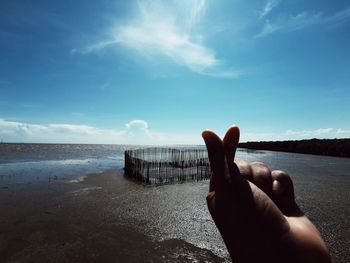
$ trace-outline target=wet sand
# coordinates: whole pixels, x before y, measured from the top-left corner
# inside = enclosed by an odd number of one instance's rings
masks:
[[[154,194],[160,188],[147,188],[124,179],[117,170],[89,176],[81,182],[73,184],[58,182],[45,185],[18,185],[0,189],[0,207],[2,212],[0,224],[0,262],[224,262],[225,260],[206,249],[200,248],[179,238],[163,235],[156,226],[163,228],[162,221],[155,224],[148,224],[149,220],[164,220],[167,214],[159,215],[160,211],[152,211],[152,206],[144,206],[144,211],[140,211],[140,199],[134,197],[138,196],[148,202],[144,197],[150,194]],[[141,218],[147,214],[153,214],[153,217],[147,219]],[[124,191],[129,189],[129,194]],[[142,191],[145,195],[139,195]]]
[[[230,261],[226,249],[206,207],[205,198],[208,187],[208,181],[150,187],[146,187],[124,178],[121,170],[113,170],[106,172],[93,174],[71,182],[57,180],[44,183],[25,183],[2,186],[0,190],[0,262],[221,262]],[[272,169],[280,168],[288,171],[293,178],[298,203],[306,214],[316,225],[325,239],[331,253],[333,262],[348,262],[350,258],[349,221],[350,216],[349,177],[350,163],[348,159],[289,154],[278,154],[266,152],[260,156],[242,156],[248,159],[253,158],[268,163]]]

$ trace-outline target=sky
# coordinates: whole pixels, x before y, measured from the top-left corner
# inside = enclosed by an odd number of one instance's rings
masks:
[[[53,1],[39,0],[27,1],[1,0],[0,5],[0,139],[5,142],[151,144],[202,144],[201,130],[212,129],[222,136],[230,125],[237,124],[241,130],[241,141],[288,140],[315,138],[350,138],[350,1],[300,0],[291,1],[277,0],[234,0],[118,1],[114,0],[88,1]]]

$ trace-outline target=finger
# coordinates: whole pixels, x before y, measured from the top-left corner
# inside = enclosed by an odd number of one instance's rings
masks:
[[[289,175],[285,172],[280,170],[273,170],[271,174],[273,182],[272,187],[273,194],[277,196],[282,196],[289,202],[294,202],[295,197],[294,194],[294,188],[292,180]]]
[[[215,203],[215,192],[211,191],[210,191],[207,196],[206,198],[207,202],[207,206],[209,210],[209,212],[213,215],[214,215]]]
[[[274,194],[287,194],[294,197],[294,190],[293,183],[290,177],[286,172],[279,170],[273,170],[271,174],[273,182],[273,190]]]
[[[234,159],[235,155],[239,140],[240,135],[240,131],[238,127],[239,126],[234,125],[229,128],[224,137],[223,142],[227,159],[228,163],[234,162]]]
[[[210,180],[210,187],[209,192],[214,191],[222,189],[225,185],[225,156],[223,144],[221,139],[212,131],[206,130],[201,134],[204,140],[207,148],[212,174]]]
[[[277,170],[271,172],[273,182],[272,187],[272,199],[284,214],[288,216],[300,216],[304,213],[300,210],[295,201],[294,189],[292,180],[286,172]]]
[[[270,196],[272,192],[272,181],[271,172],[267,165],[263,163],[259,162],[254,162],[250,164],[252,172],[252,182],[262,190],[268,195]]]
[[[239,168],[235,162],[234,163],[234,159],[239,140],[240,135],[240,131],[238,127],[239,126],[234,125],[229,128],[224,137],[223,142],[224,147],[226,156],[227,164],[229,171],[230,179],[233,184],[234,188],[242,190],[242,183],[245,184],[247,183],[240,174],[240,172]]]
[[[253,182],[252,172],[251,167],[247,162],[242,159],[236,157],[235,162],[237,165],[241,176],[250,181]]]

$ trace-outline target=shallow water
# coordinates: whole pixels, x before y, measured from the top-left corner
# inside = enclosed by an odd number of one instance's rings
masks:
[[[113,145],[85,145],[63,144],[0,144],[0,185],[5,186],[13,184],[23,184],[48,182],[60,180],[75,180],[77,176],[81,176],[90,173],[100,172],[110,169],[122,168],[123,164],[123,153],[127,146]]]

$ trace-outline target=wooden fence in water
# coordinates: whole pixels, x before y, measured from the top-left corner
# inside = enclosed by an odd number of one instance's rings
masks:
[[[125,176],[136,180],[146,184],[163,184],[190,181],[196,181],[209,179],[211,172],[207,152],[206,150],[198,149],[185,149],[165,148],[147,148],[125,151]]]

